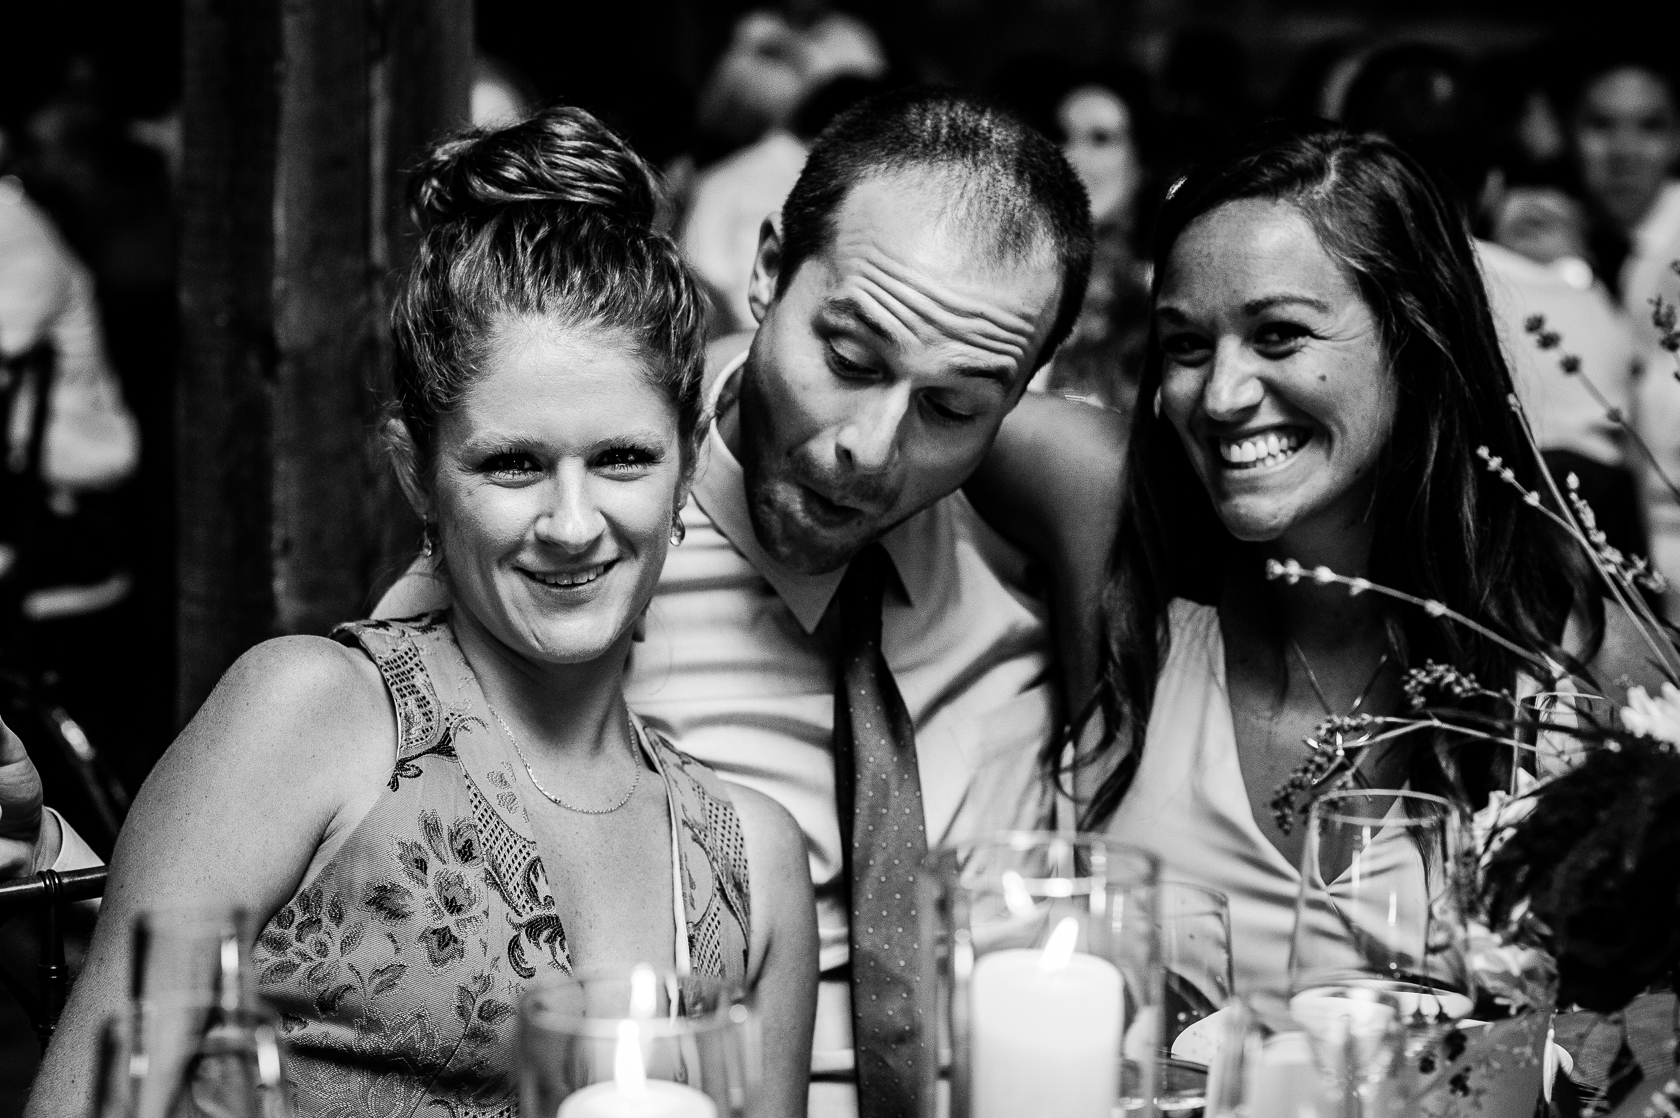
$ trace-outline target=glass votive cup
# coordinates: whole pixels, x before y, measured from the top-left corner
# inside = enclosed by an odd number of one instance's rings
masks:
[[[149,1002],[134,1001],[107,1020],[101,1032],[95,1073],[93,1118],[175,1118],[180,1115],[225,1115],[231,1118],[290,1118],[293,1111],[278,1020],[270,1010],[253,1004],[235,1006],[179,995]]]
[[[1041,832],[1012,832],[931,852],[921,874],[922,1019],[925,1036],[922,1096],[925,1114],[938,1104],[937,1076],[948,1070],[950,1118],[1109,1118],[1118,1111],[1147,1115],[1155,1111],[1163,1001],[1158,919],[1158,863],[1151,854],[1094,836]]]
[[[760,1089],[759,1022],[737,987],[724,981],[639,967],[589,972],[537,986],[520,1001],[519,1056],[521,1118],[737,1118],[749,1114]]]

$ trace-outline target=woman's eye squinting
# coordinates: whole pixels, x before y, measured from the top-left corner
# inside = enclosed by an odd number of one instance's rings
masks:
[[[1261,351],[1273,354],[1294,352],[1311,334],[1310,329],[1295,323],[1270,323],[1259,328],[1255,334],[1255,344]]]

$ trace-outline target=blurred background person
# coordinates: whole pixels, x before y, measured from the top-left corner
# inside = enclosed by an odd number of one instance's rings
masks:
[[[1652,557],[1672,584],[1680,584],[1680,500],[1671,483],[1680,476],[1680,384],[1674,379],[1675,356],[1662,349],[1651,315],[1653,299],[1680,300],[1680,278],[1671,267],[1680,254],[1680,183],[1673,178],[1680,155],[1680,89],[1665,43],[1648,50],[1642,40],[1631,36],[1592,48],[1581,61],[1570,116],[1572,146],[1584,187],[1605,221],[1626,240],[1626,255],[1616,272],[1616,286],[1639,337],[1650,370],[1638,392],[1635,426],[1655,457],[1655,466],[1643,467],[1642,488],[1651,530]],[[1666,603],[1670,619],[1680,620],[1680,590],[1671,584]]]
[[[713,334],[722,335],[748,328],[754,323],[746,295],[762,221],[778,210],[803,168],[809,144],[834,115],[886,85],[887,59],[872,31],[856,18],[830,12],[801,29],[778,13],[758,10],[740,19],[730,46],[714,70],[697,108],[696,160],[703,157],[706,148],[747,141],[695,175],[680,224],[679,245],[711,290],[716,313]]]
[[[1572,475],[1611,543],[1627,554],[1646,555],[1649,550],[1638,493],[1622,429],[1607,409],[1628,415],[1638,350],[1629,322],[1588,266],[1576,256],[1539,261],[1480,237],[1473,242],[1484,276],[1494,320],[1519,395],[1550,472],[1562,488]],[[1433,45],[1406,44],[1371,53],[1348,88],[1341,118],[1350,129],[1386,134],[1429,170],[1461,208],[1472,228],[1486,234],[1490,214],[1500,210],[1502,179],[1490,162],[1491,145],[1484,102],[1467,61],[1455,51]],[[1564,338],[1560,349],[1542,350],[1525,327],[1536,314]],[[1581,373],[1565,374],[1558,362],[1565,351],[1581,359]],[[1583,378],[1589,378],[1605,399],[1596,398]]]
[[[1030,390],[1047,391],[1129,414],[1133,405],[1148,328],[1148,270],[1141,244],[1159,187],[1151,175],[1155,136],[1147,76],[1126,66],[1076,67],[1051,56],[1027,55],[1012,61],[994,78],[993,93],[1058,142],[1089,196],[1096,239],[1092,270],[1081,311],[1068,340],[1030,382]]]

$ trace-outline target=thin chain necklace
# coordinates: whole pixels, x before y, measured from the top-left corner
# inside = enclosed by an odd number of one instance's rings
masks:
[[[1290,647],[1305,669],[1310,687],[1327,715],[1337,718],[1337,713],[1328,700],[1310,662],[1294,637],[1290,635],[1288,639]],[[1384,668],[1390,662],[1390,650],[1385,649],[1369,679],[1348,710],[1346,716],[1356,715],[1375,687]]]
[[[637,734],[626,710],[626,723],[629,729],[629,745],[634,771],[633,781],[621,799],[609,807],[598,809],[579,807],[565,801],[542,785],[525,756],[517,738],[502,716],[486,699],[486,704],[513,746],[532,783],[543,796],[556,805],[576,813],[590,815],[603,815],[613,813],[624,807],[631,799],[639,787],[643,767],[636,755],[635,740]]]

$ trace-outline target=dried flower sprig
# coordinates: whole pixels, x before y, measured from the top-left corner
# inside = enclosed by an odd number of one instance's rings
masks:
[[[1362,577],[1354,578],[1343,576],[1322,565],[1308,570],[1293,558],[1282,562],[1270,558],[1264,566],[1267,580],[1281,579],[1292,586],[1305,577],[1320,585],[1338,584],[1347,587],[1351,597],[1371,591],[1421,608],[1432,617],[1444,617],[1476,632],[1529,662],[1548,680],[1563,675],[1563,667],[1515,643],[1484,625],[1436,600],[1423,598],[1376,583]]]
[[[1614,568],[1630,585],[1661,594],[1667,590],[1667,580],[1650,565],[1647,559],[1641,556],[1629,557],[1610,544],[1605,534],[1596,524],[1596,518],[1589,504],[1579,494],[1579,479],[1573,472],[1566,476],[1567,494],[1583,531],[1595,554],[1604,562]]]
[[[1680,360],[1680,314],[1677,310],[1676,305],[1659,294],[1651,298],[1650,303],[1652,308],[1651,319],[1653,325],[1659,333],[1659,345]],[[1670,270],[1680,276],[1680,260],[1670,261]],[[1677,365],[1674,375],[1680,380],[1680,365]]]
[[[1571,508],[1562,495],[1526,420],[1520,400],[1513,392],[1507,396],[1507,403],[1524,421],[1519,428],[1538,468],[1539,477],[1548,490],[1557,511],[1564,514],[1562,518],[1554,517],[1581,547],[1604,582],[1610,596],[1635,623],[1635,627],[1653,654],[1657,665],[1671,679],[1680,680],[1680,651],[1667,637],[1665,624],[1656,617],[1642,595],[1625,581],[1614,568],[1602,562],[1574,518]],[[1492,469],[1496,462],[1484,456]],[[1499,474],[1503,478],[1509,474],[1508,468]],[[1529,502],[1537,509],[1545,506]]]
[[[1661,463],[1634,430],[1621,409],[1613,405],[1585,371],[1580,356],[1561,351],[1557,365],[1563,373],[1578,380],[1603,410],[1606,417],[1641,453],[1656,476],[1680,499],[1680,487],[1668,476]],[[1548,328],[1544,315],[1535,314],[1525,320],[1524,327],[1542,351],[1557,349],[1562,345],[1562,335]],[[1655,323],[1659,312],[1668,324],[1662,344],[1672,352],[1680,347],[1680,331],[1675,330],[1676,311],[1672,304],[1665,309],[1659,308],[1652,318]],[[1670,337],[1676,342],[1672,347],[1668,343]],[[1653,302],[1662,303],[1660,295]],[[1658,329],[1663,332],[1664,328],[1659,322]],[[1680,366],[1675,374],[1680,378]]]
[[[1429,659],[1422,668],[1408,670],[1403,677],[1402,687],[1413,710],[1421,711],[1428,706],[1430,693],[1444,693],[1458,700],[1480,697],[1510,702],[1510,697],[1504,693],[1490,690],[1480,685],[1474,676],[1450,666]]]

